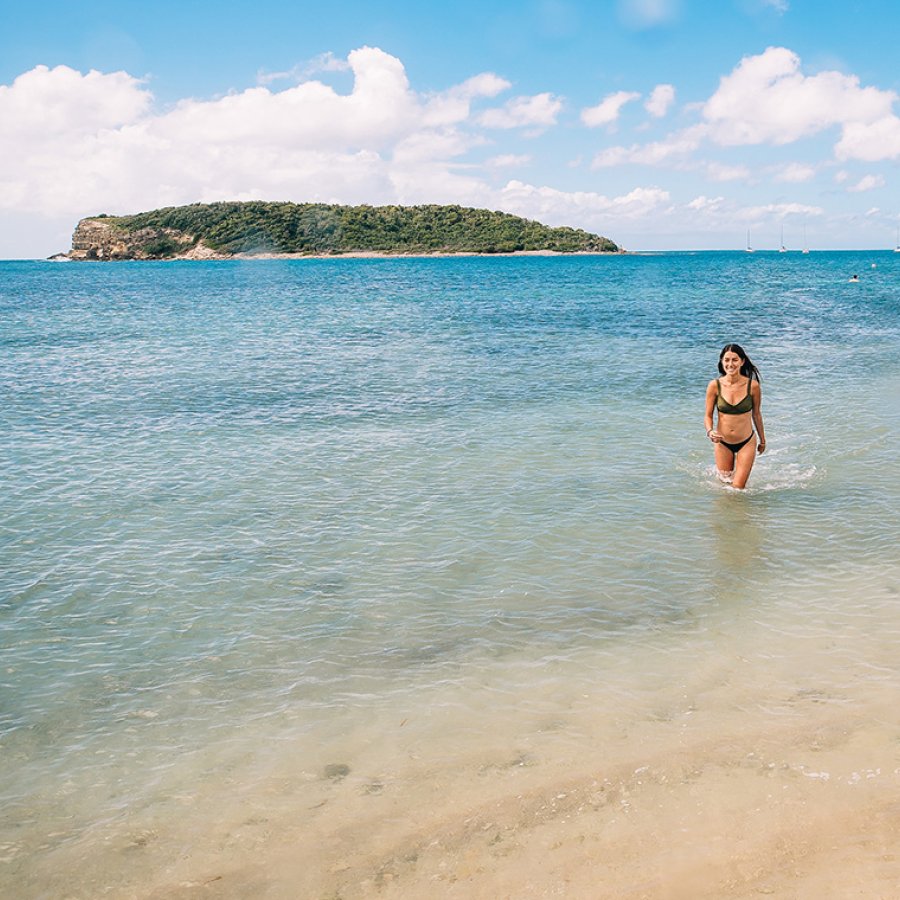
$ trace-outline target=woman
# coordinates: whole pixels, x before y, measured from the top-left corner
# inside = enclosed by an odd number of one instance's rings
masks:
[[[722,377],[712,380],[707,387],[705,423],[708,437],[714,446],[717,475],[723,481],[741,490],[745,487],[754,463],[757,451],[763,453],[766,447],[765,434],[761,411],[761,392],[759,372],[740,345],[729,343],[720,352],[718,370]],[[717,426],[713,427],[714,410],[718,412]],[[754,441],[754,425],[759,442]]]

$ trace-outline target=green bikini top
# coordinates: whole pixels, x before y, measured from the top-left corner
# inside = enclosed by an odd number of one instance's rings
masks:
[[[751,412],[753,408],[753,400],[751,393],[752,377],[748,379],[748,388],[746,396],[736,404],[732,404],[725,400],[721,393],[720,379],[716,378],[717,390],[717,408],[720,413],[735,415]]]

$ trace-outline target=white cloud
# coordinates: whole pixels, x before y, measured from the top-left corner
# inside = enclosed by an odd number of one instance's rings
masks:
[[[854,159],[870,162],[900,158],[900,118],[894,115],[886,115],[870,123],[860,122],[849,123],[844,129],[842,136],[835,149],[836,157],[842,161]]]
[[[805,216],[819,216],[824,214],[825,210],[820,207],[796,203],[783,203],[779,204],[771,204],[749,207],[742,210],[741,215],[744,220],[750,221],[773,218],[782,219],[790,215]]]
[[[392,159],[395,164],[404,166],[417,163],[449,160],[462,155],[469,150],[486,142],[482,137],[451,129],[434,129],[418,131],[400,140],[394,147]]]
[[[529,127],[545,128],[555,124],[558,115],[562,108],[562,101],[548,92],[532,96],[522,96],[513,98],[502,107],[488,110],[481,114],[478,121],[483,127],[502,129]]]
[[[224,147],[265,145],[282,147],[289,152],[304,148],[341,150],[364,146],[370,149],[386,146],[418,125],[421,115],[419,99],[410,88],[402,62],[380,50],[368,47],[350,52],[348,59],[354,78],[353,90],[345,96],[319,81],[308,81],[274,94],[264,87],[253,88],[212,101],[184,100],[170,113],[152,119],[146,125],[150,133],[176,143]]]
[[[105,74],[92,70],[86,75],[61,64],[53,69],[40,65],[16,78],[11,86],[0,85],[0,118],[3,128],[0,138],[11,142],[52,139],[63,134],[68,138],[92,135],[101,130],[120,127],[136,121],[147,111],[152,102],[152,96],[143,86],[143,82],[123,72]]]
[[[865,192],[882,187],[885,182],[883,177],[879,175],[867,175],[862,178],[855,184],[847,188],[848,192],[858,193]]]
[[[522,154],[501,154],[486,160],[484,165],[491,168],[509,168],[523,166],[531,162],[531,156]]]
[[[592,128],[613,123],[617,120],[624,105],[640,98],[641,94],[634,92],[620,91],[606,96],[597,106],[584,108],[581,113],[581,121],[587,126]]]
[[[750,177],[750,171],[745,165],[727,165],[716,162],[711,162],[706,164],[706,172],[708,177],[715,181],[722,182],[740,180],[744,180]]]
[[[594,156],[594,169],[628,164],[658,165],[688,157],[707,139],[723,147],[764,144],[785,145],[833,128],[841,134],[834,151],[837,159],[874,161],[900,158],[900,119],[891,111],[898,95],[893,91],[861,86],[858,77],[828,70],[808,77],[800,71],[800,57],[784,47],[771,47],[759,55],[746,57],[727,75],[722,78],[716,91],[699,108],[703,122],[650,144],[609,147]],[[582,116],[595,115],[598,125],[616,119],[620,104],[636,97],[621,91],[593,109],[583,111]],[[797,182],[811,179],[816,171],[809,165],[794,164],[784,168],[777,180]],[[710,177],[746,177],[746,170],[740,165],[724,168],[710,167]],[[645,105],[649,111],[664,107],[653,105],[659,86]]]
[[[492,73],[483,73],[466,80],[461,84],[431,97],[426,104],[423,122],[428,126],[447,125],[463,122],[470,117],[472,101],[484,97],[493,97],[512,86],[510,82]]]
[[[500,193],[504,209],[548,222],[595,221],[644,218],[669,203],[670,196],[668,192],[655,187],[649,188],[636,188],[627,194],[612,198],[593,192],[565,192],[549,187],[538,187],[518,181],[510,181]]]
[[[307,62],[299,64],[289,70],[280,72],[268,72],[261,69],[257,74],[257,84],[266,85],[279,81],[287,80],[296,81],[302,80],[323,72],[349,71],[350,67],[346,60],[335,57],[333,53],[329,51],[318,56]]]
[[[897,94],[870,87],[861,87],[858,78],[833,71],[825,71],[813,76],[804,76],[800,71],[800,58],[787,48],[771,47],[760,55],[745,57],[731,73],[721,79],[718,89],[703,107],[703,116],[710,127],[710,135],[718,144],[730,146],[765,143],[787,144],[834,126],[850,127],[863,125],[871,127],[873,123],[894,119],[890,111]],[[856,156],[855,148],[848,145],[847,154]],[[870,135],[860,138],[868,146]],[[900,140],[900,126],[897,135]]]
[[[664,140],[643,145],[634,144],[630,147],[616,146],[608,148],[596,154],[592,162],[592,168],[605,168],[627,164],[658,165],[674,157],[683,157],[691,153],[699,147],[704,131],[703,126],[696,126],[673,134]]]
[[[770,204],[763,206],[744,207],[722,196],[709,197],[701,194],[680,208],[682,222],[688,226],[700,227],[710,233],[721,234],[734,232],[736,225],[739,233],[746,227],[770,227],[799,218],[803,220],[821,217],[825,211],[819,207],[793,203]]]
[[[654,89],[644,105],[645,108],[650,115],[657,118],[663,117],[669,109],[675,98],[675,89],[673,85],[669,84],[659,84]]]
[[[815,168],[806,164],[796,163],[792,163],[785,166],[776,173],[774,177],[776,181],[791,183],[801,183],[811,180],[815,175]]]
[[[721,196],[713,198],[709,198],[704,195],[700,195],[686,205],[688,209],[696,211],[706,211],[717,210],[724,202],[725,198]]]
[[[143,82],[126,74],[81,73],[65,67],[36,67],[0,90],[0,209],[73,217],[100,212],[124,213],[190,202],[227,199],[288,199],[339,202],[394,202],[398,193],[418,190],[417,199],[430,199],[438,193],[475,196],[477,184],[453,171],[451,161],[485,140],[471,128],[471,103],[509,88],[509,82],[491,73],[482,73],[438,95],[422,96],[411,89],[401,61],[374,47],[350,52],[345,64],[353,73],[352,89],[344,94],[314,79],[278,91],[259,86],[211,100],[184,100],[168,111],[154,111],[152,95]],[[529,122],[547,120],[532,106],[521,117]],[[336,67],[337,61],[322,60],[322,65]]]

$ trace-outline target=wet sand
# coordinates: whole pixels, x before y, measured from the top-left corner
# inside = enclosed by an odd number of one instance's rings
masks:
[[[764,729],[732,727],[725,736],[715,738],[706,724],[683,721],[692,711],[683,709],[667,727],[669,741],[660,743],[659,727],[648,726],[613,742],[600,743],[566,771],[556,762],[528,752],[457,760],[451,769],[426,764],[353,771],[342,778],[324,778],[298,793],[295,815],[273,832],[266,818],[251,817],[227,834],[211,829],[229,853],[180,867],[142,896],[407,898],[430,897],[489,898],[509,897],[740,898],[767,895],[804,898],[893,897],[900,870],[897,736],[811,696],[795,698],[803,719]],[[881,713],[888,717],[891,704],[886,696]],[[285,785],[271,784],[268,790],[276,795]]]
[[[128,822],[95,823],[75,842],[55,849],[16,881],[20,896],[175,898],[486,898],[754,898],[894,898],[900,878],[900,727],[897,720],[895,588],[892,584],[835,620],[798,630],[803,617],[775,622],[751,614],[723,632],[715,621],[673,642],[646,641],[604,659],[601,674],[592,650],[564,659],[532,657],[496,669],[469,672],[462,683],[434,684],[364,718],[357,713],[285,740],[252,732],[243,755],[195,760],[170,789],[168,805],[131,803]]]

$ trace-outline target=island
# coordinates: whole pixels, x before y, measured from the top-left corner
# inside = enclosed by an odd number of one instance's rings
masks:
[[[82,219],[75,230],[67,259],[85,261],[245,258],[335,256],[411,256],[469,254],[558,253],[618,253],[620,248],[607,238],[578,229],[555,227],[501,212],[450,205],[381,206],[251,201],[185,205],[125,216],[99,215]]]

